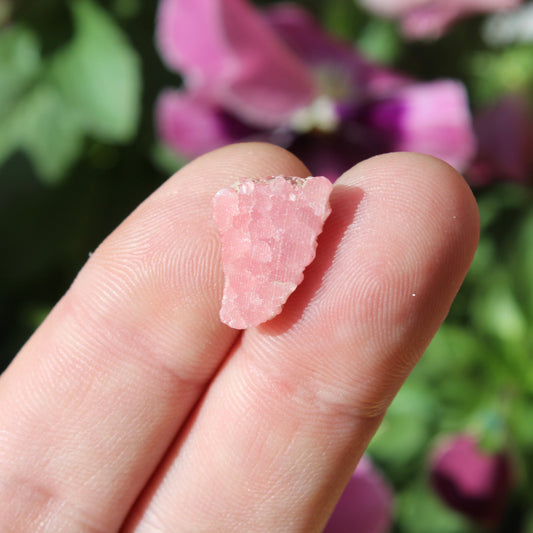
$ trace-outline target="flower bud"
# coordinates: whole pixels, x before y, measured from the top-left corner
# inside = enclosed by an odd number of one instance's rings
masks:
[[[508,495],[512,485],[512,475],[511,462],[508,454],[503,450],[496,453],[487,453],[480,449],[479,444],[476,439],[468,435],[457,435],[442,443],[438,448],[433,458],[431,466],[430,479],[432,485],[439,496],[448,506],[479,523],[485,525],[495,525],[501,520]]]

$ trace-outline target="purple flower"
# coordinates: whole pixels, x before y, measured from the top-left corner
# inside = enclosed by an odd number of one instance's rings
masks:
[[[279,126],[289,119],[295,110],[309,103],[314,93],[314,83],[308,70],[283,43],[263,19],[243,0],[160,0],[157,25],[157,38],[161,54],[169,67],[185,74],[187,90],[194,97],[220,106],[252,124],[260,126]]]
[[[392,521],[392,493],[389,487],[367,457],[363,457],[356,469],[344,491],[323,533],[351,533],[355,532],[374,533],[385,533],[390,530]]]
[[[363,5],[373,12],[387,17],[398,18],[401,22],[403,32],[405,36],[413,39],[422,38],[439,38],[456,20],[470,15],[505,10],[515,7],[520,4],[522,0],[359,0]]]
[[[465,162],[471,158],[474,141],[469,127],[470,119],[466,91],[460,83],[451,80],[412,84],[396,90],[392,94],[364,107],[362,111],[364,122],[380,136],[394,140],[393,148],[396,150],[421,152],[437,156],[459,169],[465,169]]]
[[[157,105],[157,118],[159,135],[168,145],[176,149],[181,155],[191,159],[198,155],[250,136],[260,131],[246,124],[220,106],[212,103],[196,94],[185,91],[167,89],[160,94]]]
[[[161,0],[158,17],[157,38],[162,57],[170,67],[184,75],[184,87],[163,92],[156,105],[156,124],[161,140],[185,157],[192,157],[231,142],[247,140],[266,140],[286,147],[304,159],[314,174],[323,174],[333,179],[361,159],[387,151],[404,150],[424,152],[444,159],[460,170],[465,169],[475,151],[475,143],[465,90],[459,82],[448,80],[420,83],[408,77],[368,62],[348,45],[325,34],[306,11],[294,5],[279,4],[262,13],[257,12],[244,0]]]
[[[506,96],[490,106],[484,109],[475,117],[474,124],[479,146],[477,155],[467,174],[469,182],[475,186],[484,186],[496,181],[514,181],[522,184],[530,181],[533,168],[533,111],[524,97],[518,94]]]
[[[467,435],[458,435],[441,444],[434,456],[431,467],[430,479],[433,487],[442,500],[453,509],[478,522],[485,525],[495,525],[500,521],[512,483],[512,473],[510,459],[505,450],[498,453],[486,453],[481,450],[476,439]]]

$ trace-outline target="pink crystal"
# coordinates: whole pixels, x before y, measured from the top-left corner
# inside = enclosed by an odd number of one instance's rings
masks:
[[[311,177],[305,178],[278,176],[261,179],[241,181],[230,188],[220,190],[213,199],[213,217],[221,232],[222,248],[222,263],[225,276],[225,283],[220,315],[221,321],[237,330],[261,324],[279,314],[288,297],[302,281],[304,268],[315,258],[316,240],[331,210],[328,199],[333,185],[326,177]]]

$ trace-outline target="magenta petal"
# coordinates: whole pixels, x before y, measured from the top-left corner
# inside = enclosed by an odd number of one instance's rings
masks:
[[[460,7],[451,3],[447,4],[431,3],[413,9],[405,14],[402,19],[402,31],[405,36],[411,39],[435,39],[441,36],[455,20],[460,18],[466,14]]]
[[[522,0],[360,0],[368,9],[382,15],[399,18],[402,23],[402,28],[405,35],[411,38],[436,38],[443,34],[448,27],[459,18],[474,14],[505,10],[519,5]]]
[[[415,85],[400,91],[400,97],[403,101],[404,107],[404,114],[401,127],[401,137],[397,146],[398,150],[416,151],[429,154],[442,159],[460,171],[464,170],[476,152],[476,143],[466,90],[462,84],[458,82],[444,80],[435,82]]]
[[[442,159],[460,171],[465,169],[475,153],[476,143],[465,88],[460,82],[448,80],[416,84],[396,91],[391,98],[374,104],[368,112],[366,119],[369,126],[388,136],[393,150],[425,153]]]
[[[230,116],[222,110],[207,103],[197,96],[186,92],[175,90],[167,90],[162,93],[157,100],[155,113],[157,130],[160,140],[186,158],[192,158],[214,149],[243,139],[255,131]]]
[[[405,14],[402,21],[402,26],[403,32],[407,37],[414,38],[435,38],[439,37],[458,19],[474,14],[485,13],[507,9],[517,6],[522,0],[438,0],[429,2],[424,5],[414,8]]]
[[[352,60],[356,58],[353,47],[334,39],[331,35],[328,35],[307,10],[295,4],[274,4],[265,11],[265,16],[269,23],[276,32],[297,54],[300,58],[304,59],[307,63],[314,64],[332,60],[343,62],[347,59]]]
[[[405,85],[407,77],[380,66],[370,63],[357,53],[352,44],[336,39],[325,32],[308,11],[297,5],[280,3],[272,6],[265,13],[266,18],[276,32],[306,64],[311,67],[319,83],[319,89],[337,102],[363,99],[367,93],[375,95],[395,87]]]
[[[450,507],[483,524],[489,525],[499,523],[512,483],[512,475],[510,459],[505,452],[491,454],[485,453],[480,449],[476,440],[468,435],[458,435],[443,443],[437,451],[433,460],[431,470],[431,482],[437,493]]]
[[[242,120],[261,126],[277,126],[289,120],[294,111],[308,104],[314,96],[314,82],[308,69],[280,39],[261,16],[244,0],[161,0],[158,16],[157,37],[162,56],[169,66],[185,74],[187,83],[199,88],[211,99],[239,116]]]
[[[392,495],[390,489],[378,472],[377,472],[368,458],[363,457],[347,485],[323,533],[352,533],[356,532],[367,533],[384,533],[390,530],[392,510]]]

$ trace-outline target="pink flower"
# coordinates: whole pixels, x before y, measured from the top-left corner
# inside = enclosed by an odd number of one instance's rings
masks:
[[[162,92],[159,98],[157,106],[157,118],[159,135],[170,146],[176,148],[181,155],[191,159],[201,154],[250,136],[257,130],[244,123],[218,105],[214,104],[192,92],[168,89]]]
[[[263,13],[256,12],[245,0],[161,0],[157,28],[157,39],[162,56],[168,66],[184,75],[184,88],[163,91],[156,105],[156,122],[160,138],[183,156],[192,157],[230,142],[261,139],[285,146],[304,159],[314,173],[334,178],[361,159],[386,151],[407,150],[423,152],[443,158],[460,170],[465,169],[475,151],[475,144],[465,90],[459,82],[444,80],[433,83],[421,83],[367,61],[354,51],[351,45],[338,41],[325,33],[306,11],[294,5],[278,4]]]
[[[161,0],[158,15],[157,39],[162,57],[172,69],[185,73],[188,90],[235,113],[251,123],[263,126],[276,126],[285,122],[295,110],[308,104],[314,93],[314,83],[308,70],[275,34],[265,21],[243,0]]]
[[[486,453],[481,450],[476,439],[467,435],[458,435],[441,444],[434,456],[431,467],[430,480],[437,493],[445,503],[455,510],[484,525],[495,525],[500,521],[512,483],[512,476],[510,458],[504,450],[499,453]]]
[[[395,149],[405,151],[416,151],[430,154],[439,157],[458,169],[464,169],[464,163],[472,157],[473,138],[470,128],[466,126],[471,122],[467,94],[461,83],[449,80],[408,85],[397,90],[391,95],[368,107],[366,111],[366,121],[370,115],[371,126],[382,135],[389,133],[396,138]]]
[[[389,487],[367,457],[363,457],[345,489],[323,533],[351,533],[355,532],[368,533],[385,533],[390,530],[392,523],[392,493]]]
[[[410,38],[438,38],[457,20],[470,15],[505,10],[515,7],[520,4],[522,0],[359,0],[365,7],[378,14],[389,17],[398,18],[401,22],[403,33]]]

